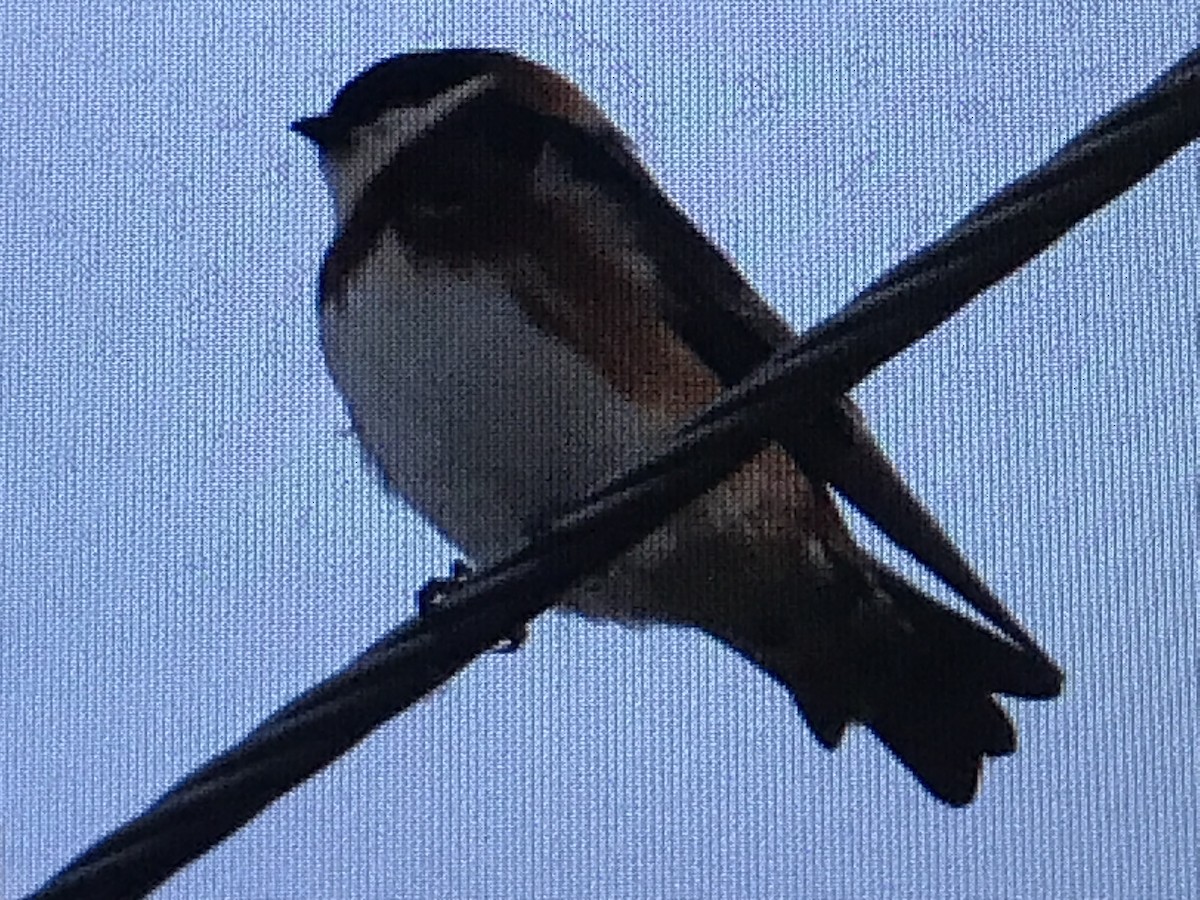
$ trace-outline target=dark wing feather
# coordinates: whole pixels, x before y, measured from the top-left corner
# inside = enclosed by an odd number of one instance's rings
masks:
[[[546,137],[571,164],[575,175],[590,182],[631,213],[631,223],[639,229],[639,240],[674,298],[663,317],[727,387],[740,382],[778,350],[798,339],[788,324],[748,286],[743,276],[678,209],[651,178],[616,131],[603,137],[548,117],[540,123]],[[1010,633],[1024,634],[891,466],[850,400],[844,397],[801,433],[792,432],[783,421],[774,437],[812,480],[832,486],[891,538],[988,618]],[[880,325],[890,324],[891,319],[880,311]]]

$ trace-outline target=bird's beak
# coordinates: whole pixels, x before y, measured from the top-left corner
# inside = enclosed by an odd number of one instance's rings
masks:
[[[340,130],[334,121],[325,116],[314,116],[299,119],[291,123],[290,130],[298,133],[310,140],[323,149],[339,143]]]

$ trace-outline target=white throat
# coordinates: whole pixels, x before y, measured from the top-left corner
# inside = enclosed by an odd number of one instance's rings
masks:
[[[497,75],[490,73],[476,77],[438,94],[421,106],[389,108],[371,123],[354,130],[348,150],[321,153],[321,169],[333,199],[339,223],[345,223],[371,182],[401,149],[411,145],[464,105],[494,88],[497,83]]]

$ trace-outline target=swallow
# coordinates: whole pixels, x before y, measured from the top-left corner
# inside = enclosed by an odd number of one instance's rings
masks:
[[[322,351],[365,452],[385,481],[476,565],[486,566],[518,548],[590,490],[654,452],[692,416],[798,336],[654,182],[626,136],[573,83],[540,64],[500,50],[443,50],[403,54],[379,62],[347,83],[324,114],[298,120],[291,127],[316,144],[338,224],[320,273],[319,305]],[[781,427],[759,455],[611,564],[558,598],[559,607],[594,619],[700,628],[750,661],[789,691],[821,746],[835,748],[850,725],[867,726],[936,798],[959,807],[976,797],[984,759],[1014,753],[1017,732],[996,697],[1049,698],[1059,694],[1062,674],[1053,665],[934,600],[875,559],[856,542],[833,498],[839,491],[967,598],[985,589],[891,469],[852,401],[842,397],[804,434]]]

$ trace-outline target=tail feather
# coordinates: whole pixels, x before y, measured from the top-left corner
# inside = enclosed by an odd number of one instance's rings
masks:
[[[868,726],[931,793],[950,805],[961,806],[972,801],[977,793],[984,757],[1010,755],[1017,747],[1016,729],[994,696],[1000,694],[1026,698],[1049,698],[1059,695],[1063,674],[1053,665],[940,604],[906,583],[901,577],[880,567],[871,575],[876,588],[888,596],[889,604],[868,613],[868,622],[847,623],[831,679],[794,678],[785,671],[772,673],[790,688],[811,729],[825,747],[836,747],[848,724],[858,721]]]
[[[1017,747],[1017,736],[1012,722],[992,697],[980,691],[947,689],[945,683],[922,678],[915,676],[887,690],[880,698],[879,708],[870,715],[867,724],[929,791],[951,805],[960,806],[970,802],[977,793],[984,757],[1010,755]]]

